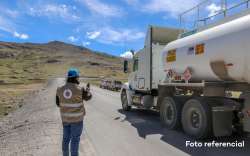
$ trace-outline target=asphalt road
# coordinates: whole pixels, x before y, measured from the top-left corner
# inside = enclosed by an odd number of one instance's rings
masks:
[[[86,104],[87,114],[85,121],[86,132],[98,156],[167,156],[165,155],[174,156],[196,155],[209,156],[221,156],[250,155],[250,143],[249,138],[236,137],[214,138],[207,140],[200,141],[198,140],[194,140],[183,133],[181,130],[177,131],[171,131],[163,128],[160,122],[159,115],[157,112],[134,109],[129,112],[124,112],[121,108],[120,95],[118,92],[114,92],[102,89],[96,87],[92,87],[93,99]],[[221,142],[233,142],[237,140],[239,142],[244,140],[245,144],[245,148],[235,148],[231,147],[225,148],[220,148],[196,147],[198,148],[190,147],[186,147],[186,141],[198,141],[203,143],[214,141]]]
[[[195,141],[187,136],[181,131],[170,131],[162,127],[160,123],[159,116],[157,112],[134,109],[128,113],[121,110],[121,105],[119,93],[101,89],[92,85],[91,90],[93,94],[93,99],[85,104],[87,112],[84,122],[85,127],[80,146],[80,156],[167,156],[165,155],[173,156],[196,155],[208,156],[213,155],[223,156],[250,155],[250,139],[237,137],[224,138],[207,140],[202,142],[214,140],[220,142],[231,142],[236,140],[240,141],[245,140],[245,148],[193,148],[185,146],[186,141]],[[44,156],[52,156],[61,155],[61,150],[62,128],[60,118],[59,111],[55,104],[55,91],[57,86],[64,82],[60,79],[49,81],[48,86],[26,98],[24,106],[6,117],[0,120],[0,156],[21,156],[25,155]]]

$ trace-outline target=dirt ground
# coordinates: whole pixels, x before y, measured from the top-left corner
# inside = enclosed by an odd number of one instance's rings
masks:
[[[33,83],[35,84],[30,84],[22,85],[18,84],[6,85],[0,85],[0,118],[9,114],[9,112],[14,111],[14,110],[22,107],[24,103],[23,103],[25,98],[34,92],[36,92],[41,88],[43,87],[44,83]]]
[[[48,84],[39,90],[35,92],[30,93],[27,97],[23,99],[23,106],[15,111],[0,119],[0,156],[56,156],[62,155],[61,150],[62,130],[61,121],[58,109],[55,104],[55,95],[56,87],[62,83],[62,81],[56,80],[50,80]],[[86,134],[82,136],[80,148],[80,155],[89,156],[94,156],[95,154],[91,144],[88,140]]]

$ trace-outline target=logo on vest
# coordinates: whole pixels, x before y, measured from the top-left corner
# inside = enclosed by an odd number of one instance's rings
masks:
[[[70,89],[66,89],[65,91],[64,89],[63,95],[65,99],[70,99],[72,96],[72,91]]]

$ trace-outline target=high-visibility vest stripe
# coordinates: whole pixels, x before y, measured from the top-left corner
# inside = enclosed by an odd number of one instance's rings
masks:
[[[59,106],[63,107],[76,108],[83,106],[83,103],[75,103],[73,104],[62,104]]]
[[[82,97],[83,91],[83,89],[77,85],[72,83],[66,83],[64,86],[60,87],[58,87],[57,92],[57,96],[59,97],[60,105],[60,110],[61,114],[62,122],[69,123],[75,123],[83,120],[85,113],[85,109]],[[68,91],[66,92],[72,92],[72,94],[70,97],[69,95],[64,92]],[[65,93],[65,95],[63,94]]]
[[[81,113],[62,113],[62,116],[65,117],[78,117],[83,115],[83,112],[79,112]]]

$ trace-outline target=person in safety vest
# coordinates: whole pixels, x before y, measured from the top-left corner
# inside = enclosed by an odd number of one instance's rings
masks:
[[[80,137],[82,133],[83,127],[83,121],[85,114],[86,114],[84,105],[83,100],[87,101],[91,99],[92,96],[90,92],[90,86],[88,83],[86,89],[83,89],[85,88],[79,86],[80,82],[79,81],[79,71],[73,68],[68,71],[67,78],[65,85],[62,86],[57,88],[56,97],[56,103],[57,105],[60,109],[61,117],[63,125],[63,133],[62,148],[63,156],[69,156],[69,145],[70,143],[70,148],[71,156],[78,156],[78,151],[79,147]]]

